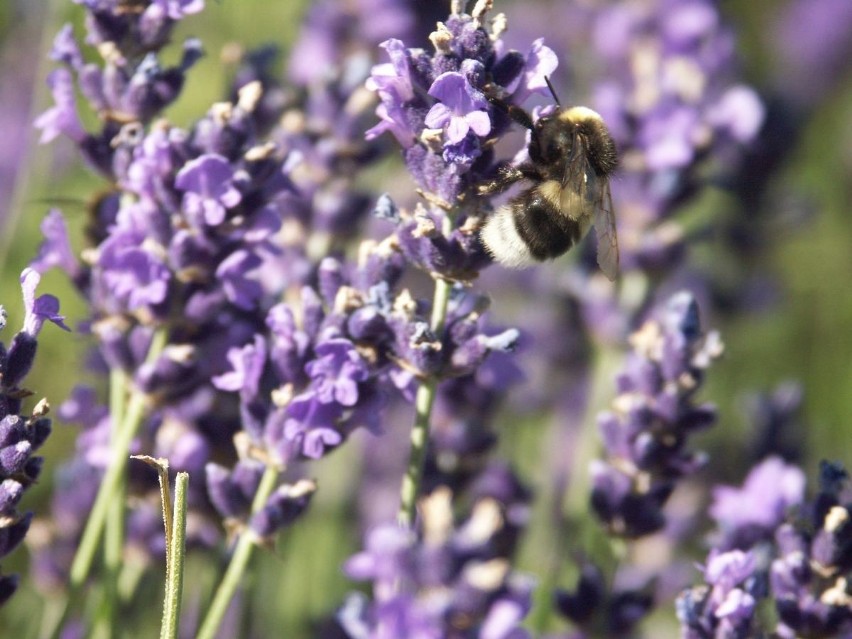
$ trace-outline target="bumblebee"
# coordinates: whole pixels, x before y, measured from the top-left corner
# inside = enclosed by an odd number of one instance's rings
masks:
[[[490,98],[492,103],[505,110],[512,119],[530,130],[529,159],[517,166],[502,167],[496,179],[480,186],[480,194],[500,192],[523,179],[533,184],[500,207],[486,220],[481,231],[481,238],[486,248],[496,261],[510,268],[521,268],[562,255],[581,240],[594,221],[598,244],[597,263],[610,281],[617,277],[619,256],[615,223],[609,181],[617,166],[617,154],[615,144],[601,116],[590,108],[579,106],[562,108],[533,122],[531,116],[521,108]]]

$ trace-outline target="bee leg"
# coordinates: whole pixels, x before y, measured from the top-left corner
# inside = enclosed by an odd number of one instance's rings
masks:
[[[495,178],[479,185],[477,190],[480,195],[487,195],[501,192],[505,190],[513,184],[524,178],[523,174],[518,168],[506,165],[499,168],[498,173]]]
[[[529,163],[524,163],[518,166],[504,165],[499,168],[497,173],[497,177],[478,186],[478,193],[482,195],[487,195],[504,191],[512,185],[521,180],[525,179],[535,181],[539,181],[542,179],[539,170],[533,165]]]

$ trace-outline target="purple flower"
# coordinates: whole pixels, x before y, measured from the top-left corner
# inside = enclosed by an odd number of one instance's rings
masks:
[[[437,77],[427,92],[439,101],[431,107],[425,118],[426,127],[444,129],[446,145],[455,145],[462,141],[470,131],[483,138],[491,131],[491,121],[485,109],[488,103],[483,94],[471,86],[465,76],[456,72],[446,72]]]
[[[713,586],[717,586],[724,591],[729,591],[752,575],[756,568],[756,560],[752,554],[737,550],[726,552],[711,552],[704,569],[704,575],[707,582]]]
[[[83,57],[78,45],[74,37],[73,28],[71,24],[65,24],[55,37],[51,47],[50,56],[52,60],[61,62],[74,69],[78,69],[83,66]]]
[[[304,364],[309,352],[311,340],[308,334],[298,328],[291,308],[284,303],[273,306],[269,311],[266,318],[266,324],[271,333],[270,354],[270,362],[280,380],[285,383],[296,383],[304,380]]]
[[[677,602],[677,612],[681,627],[681,636],[687,639],[699,639],[703,637],[725,637],[745,639],[754,636],[755,615],[760,583],[754,578],[757,566],[756,557],[751,553],[734,550],[722,553],[712,550],[704,570],[705,578],[710,587],[696,587],[681,594]]]
[[[753,543],[754,539],[770,535],[783,520],[789,508],[803,502],[805,486],[805,476],[801,469],[785,463],[776,456],[767,459],[753,469],[747,477],[742,488],[723,486],[716,487],[713,492],[713,503],[710,507],[709,512],[729,542],[747,546]],[[747,542],[741,538],[746,536],[753,541]]]
[[[248,274],[255,270],[262,262],[261,258],[245,249],[239,249],[232,253],[220,263],[216,271],[216,276],[220,278],[225,295],[236,307],[248,310],[254,308],[258,299],[263,293],[262,286],[256,281],[250,278]]]
[[[779,555],[772,561],[769,578],[778,618],[777,635],[785,639],[806,635],[818,637],[844,637],[852,633],[852,608],[849,604],[848,584],[852,568],[852,502],[849,498],[849,476],[841,466],[823,461],[820,468],[820,490],[806,510],[810,515],[810,521],[780,525],[774,535]]]
[[[139,195],[152,201],[163,201],[176,208],[180,196],[172,190],[175,172],[183,165],[185,152],[187,133],[177,128],[161,124],[153,127],[150,131],[133,150],[133,156],[126,169],[126,175],[122,185]]]
[[[58,267],[65,271],[72,279],[76,279],[81,274],[81,267],[70,244],[67,226],[63,217],[59,210],[51,209],[41,223],[40,228],[45,240],[39,250],[38,256],[30,263],[31,268],[40,273],[44,273],[51,268]]]
[[[708,106],[707,120],[722,133],[727,133],[731,139],[741,143],[747,143],[756,138],[765,119],[766,109],[763,103],[751,87],[738,85],[728,88],[716,103]]]
[[[327,449],[332,449],[342,442],[342,436],[337,427],[343,413],[343,408],[340,404],[332,402],[321,402],[314,394],[306,393],[293,399],[287,409],[287,417],[285,421],[283,435],[289,440],[297,443],[303,454],[308,458],[317,459],[327,453]]]
[[[32,268],[25,268],[21,275],[20,280],[23,293],[25,313],[24,326],[23,330],[33,337],[37,337],[45,321],[50,321],[66,331],[72,330],[64,324],[64,316],[59,314],[59,301],[55,296],[47,294],[35,298],[35,290],[42,276]]]
[[[249,460],[238,462],[232,470],[214,463],[208,463],[205,468],[207,486],[211,501],[217,510],[225,517],[235,518],[244,517],[249,514],[253,497],[259,485],[263,471],[263,464]]]
[[[520,625],[530,608],[531,582],[511,569],[508,559],[517,538],[511,513],[527,504],[529,496],[512,477],[507,483],[504,471],[493,467],[483,473],[482,480],[469,495],[473,503],[464,517],[455,522],[452,510],[452,492],[446,485],[440,486],[421,501],[422,537],[396,525],[380,525],[367,534],[365,549],[350,558],[343,568],[351,578],[372,581],[373,601],[368,605],[361,604],[357,614],[340,612],[338,618],[349,632],[365,627],[378,636],[409,636],[442,637],[452,631],[462,637],[527,637]],[[511,488],[503,492],[497,484]]]
[[[233,391],[239,391],[248,398],[257,397],[261,375],[266,362],[267,351],[265,339],[260,335],[255,335],[253,342],[242,347],[229,349],[227,357],[234,370],[212,378],[213,385],[222,390]]]
[[[306,371],[313,381],[317,399],[323,403],[336,402],[344,406],[354,406],[358,400],[358,383],[367,379],[368,373],[366,364],[350,341],[343,339],[333,339],[317,345],[316,352],[318,358],[307,364]]]
[[[77,143],[82,142],[86,135],[77,113],[72,75],[67,69],[55,69],[48,77],[47,81],[52,93],[55,105],[46,111],[34,121],[34,125],[43,131],[39,142],[44,144],[49,142],[61,135],[65,135]]]
[[[366,139],[373,139],[386,131],[390,131],[404,148],[410,147],[416,139],[416,132],[413,128],[404,105],[415,97],[413,90],[408,50],[399,39],[390,39],[380,45],[389,55],[391,62],[374,66],[366,84],[367,88],[378,93],[382,100],[376,111],[382,122],[367,130]]]
[[[225,218],[227,209],[237,206],[243,197],[233,184],[234,171],[227,159],[217,154],[207,154],[190,161],[175,176],[175,186],[184,191],[183,207],[186,213],[198,221],[213,226],[221,224]]]
[[[548,78],[552,77],[558,66],[559,62],[556,53],[550,48],[544,45],[544,38],[539,38],[533,42],[526,56],[522,73],[512,82],[506,86],[506,90],[511,93],[515,102],[519,104],[526,100],[528,96],[537,93],[543,95],[550,95],[550,88],[547,83]]]
[[[115,232],[102,246],[99,261],[103,282],[112,296],[129,310],[135,310],[148,306],[158,305],[166,299],[169,289],[171,274],[162,259],[142,244],[142,234],[133,231]]]

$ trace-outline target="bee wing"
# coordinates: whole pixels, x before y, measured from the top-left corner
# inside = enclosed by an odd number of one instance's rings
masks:
[[[561,183],[562,189],[569,189],[579,193],[585,193],[586,181],[586,177],[591,168],[587,159],[586,146],[585,142],[582,137],[574,133],[570,152],[565,162],[565,170],[562,177]]]
[[[597,209],[594,213],[594,222],[597,239],[597,261],[602,271],[611,281],[615,280],[618,274],[619,260],[619,253],[616,227],[609,181],[601,179],[599,189],[598,200],[596,204]]]
[[[594,173],[587,159],[584,140],[575,134],[571,152],[567,158],[561,181],[561,212],[573,220],[590,219],[594,211],[599,195],[597,182],[594,178]]]

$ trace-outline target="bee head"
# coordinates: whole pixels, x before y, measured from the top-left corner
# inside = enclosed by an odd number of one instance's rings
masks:
[[[573,126],[561,117],[562,110],[558,109],[554,113],[541,117],[535,122],[531,137],[529,148],[530,158],[535,162],[548,165],[563,161],[571,153],[574,137]]]

